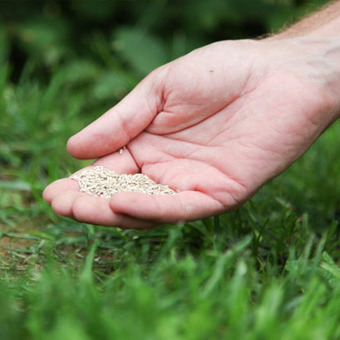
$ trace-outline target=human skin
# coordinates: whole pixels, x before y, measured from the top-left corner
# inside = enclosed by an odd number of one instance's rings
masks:
[[[260,40],[221,41],[201,48],[157,69],[150,74],[119,103],[94,122],[69,140],[67,147],[72,156],[85,159],[99,158],[93,163],[121,173],[144,173],[158,183],[166,184],[179,192],[171,196],[160,195],[150,196],[141,193],[121,192],[108,199],[88,195],[79,191],[78,183],[69,178],[61,179],[49,185],[44,192],[44,199],[51,204],[55,212],[82,222],[126,228],[149,228],[164,223],[178,223],[204,218],[233,210],[248,200],[260,187],[286,169],[305,152],[325,129],[338,119],[340,112],[340,19],[339,1],[331,6],[276,36]],[[127,146],[122,155],[119,148]]]

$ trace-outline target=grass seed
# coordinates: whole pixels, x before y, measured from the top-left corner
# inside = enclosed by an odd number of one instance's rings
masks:
[[[118,174],[113,171],[97,165],[96,167],[85,170],[78,175],[70,176],[78,183],[81,192],[84,192],[88,194],[106,198],[111,198],[115,193],[122,192],[138,192],[150,195],[172,195],[176,193],[166,185],[158,184],[152,180],[146,175],[138,173],[139,174]]]

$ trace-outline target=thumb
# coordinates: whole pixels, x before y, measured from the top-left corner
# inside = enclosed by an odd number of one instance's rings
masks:
[[[125,145],[150,125],[155,116],[162,110],[162,100],[164,72],[164,67],[157,69],[151,73],[144,79],[124,98],[116,105],[91,124],[75,135],[70,138],[67,144],[67,148],[70,154],[77,158],[89,159],[103,156],[111,153]]]

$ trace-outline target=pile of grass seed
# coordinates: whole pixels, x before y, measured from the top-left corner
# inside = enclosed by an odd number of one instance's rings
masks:
[[[155,195],[159,194],[164,195],[172,195],[176,193],[166,185],[158,184],[152,180],[146,175],[140,173],[134,174],[118,174],[113,171],[97,165],[96,167],[84,170],[80,175],[75,175],[70,177],[78,182],[81,191],[91,195],[107,198],[111,198],[116,192],[138,192],[150,195]]]

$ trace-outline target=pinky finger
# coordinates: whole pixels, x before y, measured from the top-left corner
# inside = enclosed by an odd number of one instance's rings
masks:
[[[110,199],[110,207],[114,213],[127,215],[134,218],[156,222],[160,224],[165,223],[181,223],[201,219],[210,216],[225,212],[226,208],[223,204],[201,192],[191,191],[186,191],[172,195],[157,195],[151,196],[139,193],[124,192],[116,194]]]
[[[72,217],[78,221],[88,223],[106,226],[110,226],[119,227],[125,229],[150,229],[160,224],[153,221],[145,220],[141,220],[137,218],[113,212],[109,205],[109,200],[105,198],[100,198],[93,196],[81,195],[74,200],[72,208]]]

